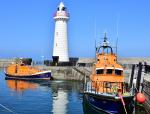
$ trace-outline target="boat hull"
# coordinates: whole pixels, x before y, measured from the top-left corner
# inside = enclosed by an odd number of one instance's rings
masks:
[[[100,112],[106,114],[125,114],[125,111],[121,101],[121,99],[115,99],[115,97],[105,96],[106,95],[101,95],[90,93],[84,93],[83,98],[83,104],[85,104],[92,108],[93,109],[97,111],[95,112]],[[126,104],[125,106],[128,114],[132,114],[134,109],[134,104],[133,106],[134,101],[133,100],[133,96],[128,97],[124,98],[125,104]]]
[[[5,73],[6,76],[5,79],[9,79],[22,80],[50,80],[51,78],[51,72],[47,72],[45,73],[41,73],[29,75],[19,76],[21,75],[14,75],[16,76]]]

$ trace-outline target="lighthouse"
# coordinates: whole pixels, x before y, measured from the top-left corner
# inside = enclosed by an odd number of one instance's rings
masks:
[[[67,23],[69,19],[69,13],[68,13],[66,8],[63,3],[64,2],[61,2],[58,7],[56,12],[54,16],[55,24],[54,40],[53,51],[53,61],[56,60],[54,61],[61,62],[69,62],[68,47],[67,29]]]

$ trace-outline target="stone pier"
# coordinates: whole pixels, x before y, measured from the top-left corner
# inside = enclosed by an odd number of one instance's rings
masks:
[[[65,66],[66,67],[62,66],[36,66],[37,68],[47,70],[51,70],[52,74],[52,77],[57,80],[73,80],[80,81],[84,81],[85,75],[88,79],[89,77],[90,76],[92,67],[79,67],[71,66],[73,67],[67,66],[69,67]]]
[[[6,67],[13,62],[14,62],[14,59],[0,59],[0,68],[5,68]]]

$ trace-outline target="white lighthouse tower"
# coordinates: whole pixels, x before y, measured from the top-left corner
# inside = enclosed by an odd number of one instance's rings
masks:
[[[57,11],[55,15],[54,14],[55,24],[55,28],[54,39],[53,54],[53,58],[58,58],[58,62],[69,62],[68,47],[67,29],[67,23],[69,19],[69,14],[66,9],[66,8],[63,3],[64,2],[61,2],[57,9]]]

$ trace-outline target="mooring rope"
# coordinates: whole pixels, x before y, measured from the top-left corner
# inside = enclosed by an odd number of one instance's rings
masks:
[[[127,109],[126,111],[125,103],[123,99],[122,95],[119,95],[120,98],[124,108],[125,113],[127,114]]]
[[[6,110],[14,114],[18,114],[16,113],[10,109],[5,106],[1,104],[0,105],[0,106],[4,108]]]

